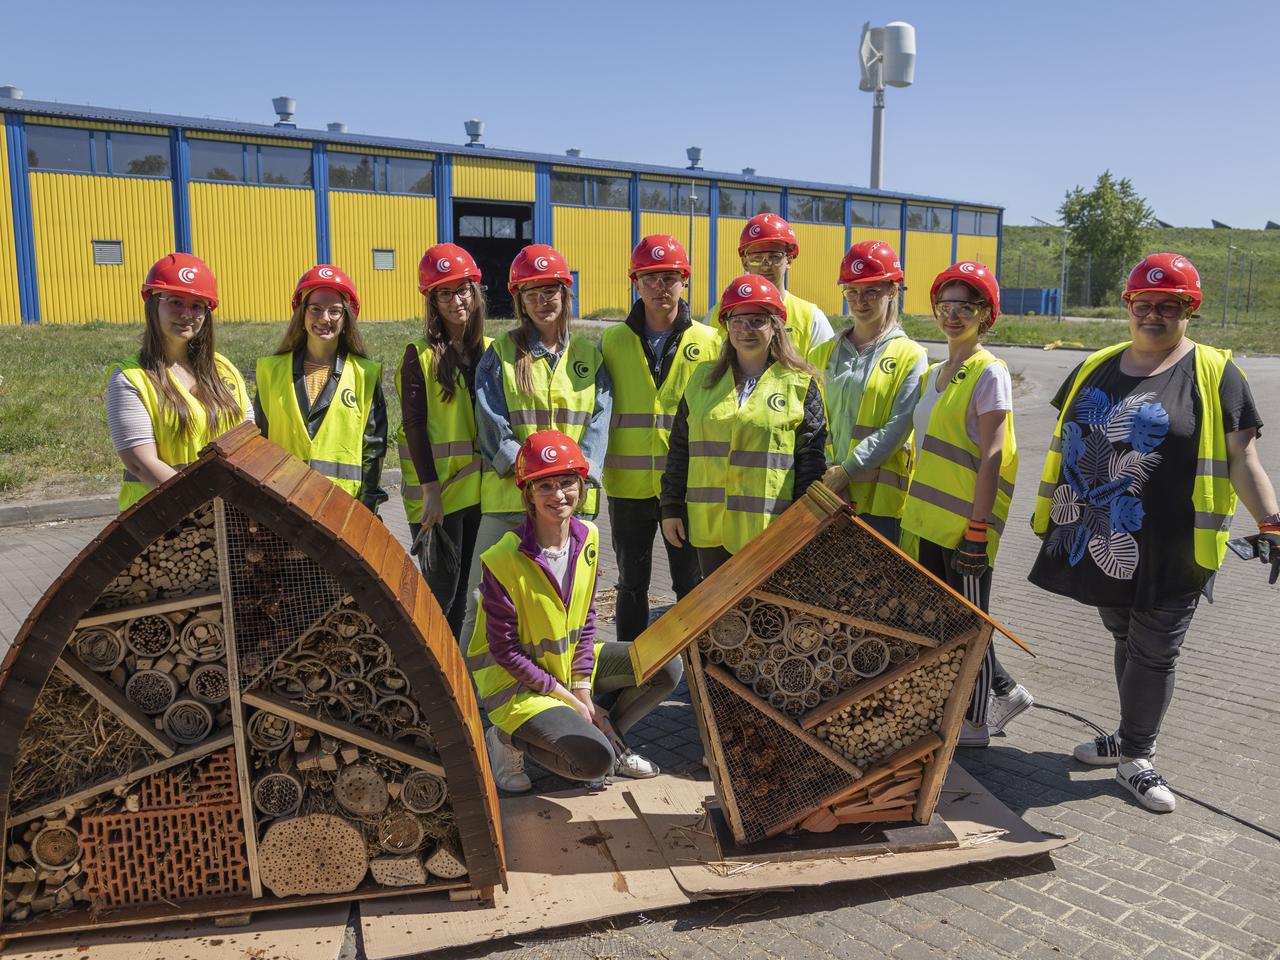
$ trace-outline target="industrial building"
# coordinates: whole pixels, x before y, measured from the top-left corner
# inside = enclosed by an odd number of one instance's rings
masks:
[[[218,276],[222,320],[284,320],[297,276],[317,262],[337,263],[357,282],[367,320],[421,317],[416,271],[422,251],[436,242],[455,241],[474,253],[486,277],[493,316],[510,316],[505,272],[516,250],[530,241],[554,244],[574,267],[577,315],[627,308],[634,297],[626,271],[631,248],[644,234],[671,233],[689,246],[694,269],[689,295],[694,313],[706,312],[722,285],[741,272],[736,240],[746,219],[759,212],[780,212],[794,227],[802,250],[788,277],[789,288],[833,315],[843,311],[836,275],[843,251],[860,239],[882,238],[899,249],[907,275],[906,311],[926,313],[931,278],[959,257],[998,264],[1003,210],[996,205],[754,175],[583,158],[495,149],[478,142],[460,145],[353,134],[337,123],[325,131],[300,129],[291,122],[292,104],[278,101],[279,123],[251,124],[35,101],[13,87],[1,87],[4,144],[0,145],[0,324],[142,321],[138,287],[151,262],[176,249],[205,258]]]

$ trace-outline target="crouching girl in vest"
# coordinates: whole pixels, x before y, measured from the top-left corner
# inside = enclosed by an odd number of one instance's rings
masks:
[[[492,725],[485,737],[498,788],[517,793],[532,787],[523,765],[526,753],[547,770],[574,781],[597,782],[610,773],[640,778],[656,776],[658,766],[628,749],[621,738],[675,689],[683,671],[677,658],[642,686],[635,686],[629,643],[596,641],[594,600],[599,562],[599,537],[595,525],[574,517],[584,492],[588,465],[576,442],[557,430],[532,433],[519,448],[514,468],[526,518],[481,555],[481,597],[476,627],[465,653],[480,703]],[[608,711],[594,701],[598,695],[613,698]]]
[[[360,304],[353,282],[337,268],[323,263],[306,272],[298,282],[292,298],[293,316],[275,354],[258,360],[255,418],[263,434],[302,460],[373,510],[388,497],[379,485],[387,438],[386,406],[380,383],[381,365],[369,359],[357,322]]]
[[[786,308],[776,287],[762,276],[748,274],[733,280],[720,299],[719,320],[728,327],[728,339],[717,362],[701,364],[691,376],[674,420],[660,499],[663,536],[676,547],[690,542],[697,550],[702,573],[707,576],[753,539],[824,473],[826,426],[815,370],[801,359],[785,332]]]
[[[999,314],[999,286],[993,274],[982,263],[962,261],[937,276],[929,293],[938,325],[948,340],[948,359],[929,368],[914,414],[914,446],[917,459],[902,520],[902,548],[984,611],[988,610],[993,564],[1010,507],[1018,461],[1012,414],[1012,383],[1005,363],[981,346],[979,338],[993,327]],[[1030,693],[1011,678],[996,658],[992,642],[976,682],[974,696],[960,734],[959,746],[987,747],[991,730],[998,730],[1034,703]]]
[[[215,352],[214,312],[219,304],[215,277],[205,262],[187,253],[172,253],[153,264],[141,289],[145,307],[146,324],[140,352],[110,368],[106,401],[108,422],[113,444],[124,465],[124,478],[118,499],[122,511],[196,459],[201,448],[222,433],[251,416],[246,388],[240,372],[228,359]]]

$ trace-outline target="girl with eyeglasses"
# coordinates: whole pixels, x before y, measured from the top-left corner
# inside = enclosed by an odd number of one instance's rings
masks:
[[[482,355],[493,340],[483,334],[487,308],[479,266],[466,250],[446,242],[427,249],[419,264],[419,288],[425,300],[425,334],[408,344],[395,379],[402,410],[402,425],[397,436],[402,474],[402,498],[420,568],[456,637],[460,634],[466,603],[466,575],[471,566],[480,520],[481,465],[475,416],[476,370]]]
[[[822,482],[853,504],[863,520],[896,545],[913,462],[911,449],[912,415],[919,396],[919,383],[929,364],[925,349],[906,336],[898,322],[898,301],[904,274],[897,254],[887,243],[871,240],[852,245],[840,265],[839,279],[854,323],[837,339],[824,342],[810,350],[808,361],[823,374],[822,389],[828,425],[827,469]]]
[[[963,260],[937,275],[930,292],[935,318],[947,341],[948,357],[928,369],[913,416],[915,465],[902,518],[901,548],[983,610],[989,610],[992,570],[1013,493],[1018,461],[1012,410],[1012,383],[1006,364],[984,348],[979,340],[994,327],[999,314],[999,286],[993,273],[982,263]],[[993,642],[989,647],[960,736],[959,746],[986,747],[992,730],[997,731],[1034,703],[1030,693],[1011,678],[996,658]]]
[[[323,474],[374,512],[387,496],[379,484],[387,440],[387,411],[381,385],[381,364],[370,359],[357,324],[360,304],[354,283],[338,267],[322,263],[301,275],[292,297],[293,315],[275,354],[257,360],[257,391],[254,403],[256,420],[263,434]]]
[[[594,598],[599,570],[599,535],[595,525],[574,517],[586,490],[587,460],[574,440],[557,430],[532,431],[517,451],[513,472],[522,507],[522,521],[482,553],[478,625],[465,650],[479,701],[492,725],[485,735],[495,784],[506,792],[526,792],[532,785],[524,767],[526,753],[547,770],[576,782],[599,782],[609,775],[643,778],[657,776],[658,766],[630,750],[622,739],[632,726],[667,698],[679,682],[683,669],[675,659],[641,686],[635,683],[629,643],[597,641]],[[598,695],[613,700],[608,709],[596,703]]]
[[[690,378],[674,420],[661,490],[662,532],[667,542],[679,548],[688,543],[696,549],[702,574],[706,577],[746,545],[824,474],[826,425],[816,371],[799,356],[785,331],[786,309],[778,289],[762,276],[748,274],[733,280],[720,298],[718,317],[729,333],[717,362],[699,365]]]
[[[520,492],[514,480],[514,462],[521,445],[535,430],[558,429],[579,445],[588,465],[587,488],[578,509],[592,518],[598,513],[603,461],[606,452],[611,405],[611,381],[597,345],[570,330],[572,273],[562,255],[546,244],[532,244],[521,249],[511,264],[507,288],[513,297],[517,327],[495,339],[483,354],[476,375],[476,415],[479,446],[483,461],[480,490],[481,518],[467,581],[467,605],[459,639],[465,648],[474,629],[476,613],[475,589],[481,578],[479,555],[516,527],[524,515]]]
[[[1185,335],[1202,299],[1200,276],[1188,258],[1170,252],[1145,257],[1130,273],[1124,292],[1131,340],[1091,354],[1065,380],[1052,402],[1059,413],[1034,510],[1033,529],[1044,539],[1029,578],[1036,585],[1094,607],[1114,641],[1114,667],[1120,705],[1118,730],[1074,746],[1074,757],[1085,764],[1116,767],[1116,779],[1145,809],[1165,813],[1174,809],[1176,796],[1152,763],[1161,723],[1173,697],[1175,664],[1201,596],[1211,597],[1214,577],[1225,556],[1238,497],[1258,524],[1258,532],[1240,546],[1269,564],[1273,583],[1280,568],[1280,513],[1273,485],[1259,462],[1256,442],[1262,423],[1247,381],[1228,351],[1196,343]]]
[[[219,304],[215,275],[203,261],[187,253],[172,253],[153,264],[141,289],[146,321],[140,352],[110,367],[106,400],[108,423],[114,446],[124,465],[124,477],[119,496],[119,509],[124,510],[196,459],[201,448],[225,431],[252,417],[244,378],[232,362],[215,351],[214,312]]]

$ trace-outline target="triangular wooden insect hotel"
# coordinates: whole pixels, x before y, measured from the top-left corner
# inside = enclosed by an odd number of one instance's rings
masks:
[[[687,649],[689,684],[718,798],[737,845],[751,844],[799,827],[825,831],[841,824],[915,821],[925,825],[933,815],[975,680],[996,623],[864,524],[824,486],[815,483],[800,501],[639,637],[631,652],[637,679],[647,679],[666,661]]]
[[[198,460],[113,521],[80,553],[32,611],[0,668],[0,805],[5,833],[2,938],[169,919],[232,915],[272,908],[433,890],[476,891],[485,898],[505,877],[498,807],[471,682],[449,628],[416,566],[384,525],[350,496],[245,424],[205,448]]]

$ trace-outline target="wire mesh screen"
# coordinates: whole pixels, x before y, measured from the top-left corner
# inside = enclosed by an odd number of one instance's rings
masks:
[[[269,670],[271,666],[338,604],[344,595],[339,583],[303,552],[280,538],[269,528],[229,505],[225,505],[225,544],[241,690],[249,688]]]
[[[709,709],[714,717],[726,770],[734,795],[745,842],[761,841],[773,830],[793,821],[796,817],[814,810],[828,798],[852,785],[853,777],[708,674],[704,674]]]
[[[761,589],[781,596],[917,634],[941,644],[975,629],[979,623],[977,615],[911,562],[888,549],[876,536],[846,517],[839,516],[766,580]]]

